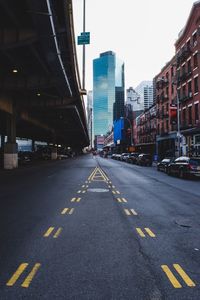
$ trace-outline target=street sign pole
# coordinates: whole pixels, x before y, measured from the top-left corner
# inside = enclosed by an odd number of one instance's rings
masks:
[[[83,44],[83,58],[82,73],[82,89],[85,90],[85,44]],[[83,0],[83,36],[85,33],[85,1],[87,0]]]

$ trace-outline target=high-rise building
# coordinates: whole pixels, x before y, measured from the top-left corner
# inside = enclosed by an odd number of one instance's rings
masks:
[[[106,51],[108,52],[101,53],[99,58],[93,60],[93,122],[94,136],[97,135],[105,134],[112,129],[113,123],[113,119],[118,118],[123,115],[124,105],[124,63],[117,59],[115,53],[111,51]]]
[[[139,94],[132,88],[134,87],[129,87],[126,91],[126,105],[131,105],[132,111],[135,111],[133,112],[144,110],[144,104],[141,100],[141,98]]]
[[[150,108],[153,104],[153,82],[151,81],[142,81],[135,89],[136,92],[140,95],[141,99],[141,103],[143,103],[144,110]]]

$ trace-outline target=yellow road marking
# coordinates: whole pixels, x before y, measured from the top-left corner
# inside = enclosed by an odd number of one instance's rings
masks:
[[[80,202],[81,198],[77,198],[77,202]]]
[[[90,181],[97,168],[97,166],[93,171],[88,178],[89,182]]]
[[[118,194],[120,194],[120,192],[118,191],[115,192]]]
[[[51,234],[54,229],[54,227],[50,227],[45,233],[45,234],[42,236],[47,237]]]
[[[185,272],[181,267],[179,264],[173,264],[174,267],[179,274],[185,282],[189,287],[192,287],[197,286],[195,284],[191,279]]]
[[[71,201],[71,202],[75,202],[76,200],[76,198],[72,198]]]
[[[85,189],[83,192],[82,190],[82,193],[86,193]]]
[[[9,286],[13,286],[20,276],[24,271],[27,267],[28,265],[28,263],[22,263],[18,268],[16,271],[7,283],[6,285]]]
[[[154,238],[155,236],[155,234],[148,228],[144,228],[149,235],[150,236]]]
[[[124,210],[126,214],[126,215],[130,216],[131,214],[129,210],[128,209],[124,209]]]
[[[69,212],[70,216],[74,211],[74,208],[71,208],[71,210]]]
[[[136,230],[141,237],[145,237],[145,235],[141,229],[140,228],[136,228]]]
[[[121,202],[123,201],[119,198],[117,198],[118,203],[119,202]]]
[[[133,215],[137,215],[137,213],[134,209],[130,209],[130,211],[131,211]]]
[[[80,190],[76,193],[81,193],[81,190]]]
[[[86,185],[82,185],[82,188],[86,187],[84,186]]]
[[[116,192],[114,191],[111,192],[114,194],[116,194]]]
[[[40,263],[36,263],[32,270],[28,275],[24,281],[21,285],[23,287],[28,288],[33,278],[41,265]]]
[[[54,238],[58,238],[58,237],[60,234],[62,230],[61,226],[56,232],[53,237]]]
[[[62,212],[61,213],[61,214],[65,214],[68,210],[70,208],[64,208]]]
[[[127,200],[124,198],[122,198],[123,202],[127,203]]]
[[[175,288],[181,288],[182,286],[176,278],[168,267],[167,265],[162,265],[161,267],[162,269],[165,273],[171,283],[174,287]]]

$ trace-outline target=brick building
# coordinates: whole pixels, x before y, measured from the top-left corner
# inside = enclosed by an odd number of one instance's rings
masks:
[[[169,155],[174,156],[176,151],[177,129],[177,107],[176,105],[177,101],[176,94],[176,60],[174,56],[169,63],[168,62],[158,75],[154,79],[154,84],[156,85],[155,90],[155,100],[157,111],[157,134],[156,138],[157,148],[157,152],[159,159]],[[171,112],[175,110],[175,118]]]
[[[180,125],[181,133],[184,137],[181,146],[181,150],[182,154],[190,154],[188,155],[196,154],[200,155],[200,102],[200,55],[200,0],[194,3],[188,19],[185,26],[182,31],[181,31],[175,44],[176,50],[177,78],[177,89],[178,95],[180,102]]]
[[[135,141],[136,151],[141,152],[149,153],[153,155],[156,151],[155,147],[156,145],[156,125],[157,127],[156,114],[157,112],[156,105],[154,105],[148,109],[136,118],[136,122],[134,128],[134,137]]]

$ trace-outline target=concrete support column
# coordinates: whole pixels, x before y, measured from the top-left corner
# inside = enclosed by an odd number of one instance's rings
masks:
[[[18,146],[16,142],[16,110],[13,104],[13,113],[11,114],[7,114],[7,143],[5,143],[4,148],[4,169],[13,169],[18,167]]]
[[[57,148],[55,147],[53,147],[51,151],[51,158],[52,160],[56,160],[57,158]]]

